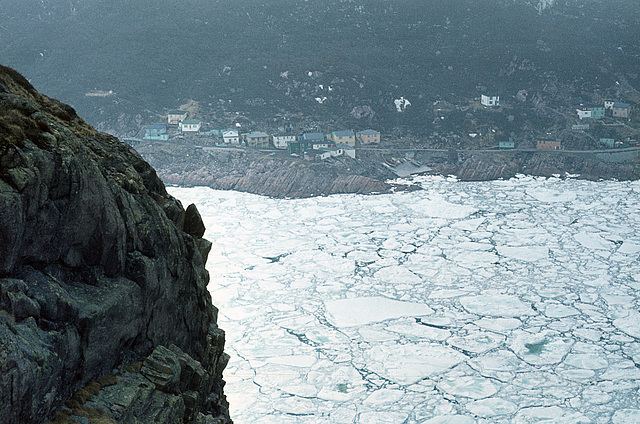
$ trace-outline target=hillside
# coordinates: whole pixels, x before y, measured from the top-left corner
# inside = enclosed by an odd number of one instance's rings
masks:
[[[163,121],[166,110],[184,106],[214,128],[238,122],[255,129],[363,128],[372,127],[392,136],[436,137],[448,143],[453,135],[494,130],[500,134],[525,137],[557,130],[571,122],[561,111],[571,114],[575,101],[589,102],[609,98],[635,103],[639,102],[640,12],[634,3],[624,0],[452,0],[448,1],[316,0],[219,1],[195,0],[171,6],[159,0],[145,2],[117,1],[44,0],[40,2],[13,2],[0,12],[0,37],[6,41],[0,49],[4,62],[20,70],[45,92],[72,104],[91,124],[118,135],[134,135],[142,125]],[[492,114],[468,106],[484,92],[499,93],[508,110]],[[393,100],[406,98],[412,105],[398,113]],[[586,138],[576,140],[577,145],[590,142]]]

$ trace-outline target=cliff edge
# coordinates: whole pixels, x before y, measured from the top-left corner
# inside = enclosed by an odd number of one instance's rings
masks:
[[[211,243],[202,238],[205,228],[194,205],[186,208],[168,194],[155,172],[133,149],[111,136],[97,132],[76,115],[72,108],[37,92],[26,79],[12,69],[0,66],[0,253],[0,415],[6,423],[67,422],[185,422],[230,423],[221,374],[229,358],[223,351],[225,334],[216,326],[217,313],[206,287],[210,277],[204,267]]]

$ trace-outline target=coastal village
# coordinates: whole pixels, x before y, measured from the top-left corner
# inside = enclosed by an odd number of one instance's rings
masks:
[[[628,103],[619,102],[612,100],[604,100],[602,104],[578,105],[575,110],[576,116],[580,123],[571,126],[571,131],[588,131],[591,127],[590,121],[603,121],[608,118],[615,121],[626,120],[630,120],[632,113],[632,105]],[[536,141],[536,150],[560,150],[564,148],[563,144],[561,139],[553,138],[538,138]],[[627,139],[623,140],[618,140],[608,137],[602,137],[598,139],[599,147],[608,148],[620,147],[624,144],[631,145],[636,145],[636,140]],[[500,107],[500,98],[496,95],[486,95],[482,94],[480,101],[482,106],[489,108],[495,108]],[[516,142],[512,139],[506,139],[504,140],[498,140],[498,149],[516,149]]]
[[[260,131],[242,132],[240,128],[212,129],[205,129],[202,122],[197,119],[189,119],[188,111],[175,110],[167,113],[167,124],[154,124],[147,126],[144,130],[144,140],[153,141],[166,141],[193,136],[199,136],[198,141],[208,141],[204,147],[245,147],[257,149],[272,149],[285,151],[294,156],[302,157],[307,160],[321,160],[339,156],[356,157],[356,145],[366,145],[379,144],[381,140],[381,132],[372,129],[368,129],[360,131],[348,130],[333,131],[329,133],[315,132],[307,132],[300,135],[283,133],[271,134]]]
[[[296,134],[281,132],[271,134],[261,131],[244,132],[240,123],[234,127],[219,129],[207,128],[202,121],[193,117],[185,110],[174,110],[166,113],[166,123],[149,125],[144,128],[143,140],[166,142],[171,140],[177,143],[188,141],[205,149],[229,147],[279,151],[308,160],[322,160],[339,156],[356,157],[356,148],[370,148],[379,145],[382,140],[382,134],[375,129],[355,130],[338,130],[325,133],[319,131]],[[579,131],[586,132],[597,123],[604,125],[623,125],[619,121],[630,120],[634,109],[631,104],[605,99],[601,104],[581,105],[576,106],[574,117],[576,123],[571,126],[571,131]],[[519,142],[512,137],[503,138],[496,136],[494,145],[489,149],[502,150],[564,150],[563,140],[556,138],[536,138],[533,146],[529,143],[525,146],[518,146]],[[595,139],[598,147],[603,149],[636,146],[637,140],[606,137]],[[500,96],[483,94],[478,100],[482,108],[497,110],[501,107]],[[468,134],[472,139],[474,134]]]

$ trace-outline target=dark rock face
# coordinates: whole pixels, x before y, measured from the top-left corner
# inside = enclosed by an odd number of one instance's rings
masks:
[[[512,152],[514,153],[493,154],[483,153],[465,154],[457,164],[448,164],[437,170],[443,173],[455,174],[460,180],[469,181],[483,181],[503,178],[507,179],[519,174],[523,174],[547,177],[569,174],[576,175],[583,179],[593,180],[604,179],[637,180],[640,176],[640,164],[637,159],[639,152],[629,152],[627,159],[622,162],[614,162],[600,157],[596,154],[574,154],[567,152]]]
[[[194,421],[198,414],[229,422],[221,372],[229,358],[223,353],[224,335],[216,326],[217,313],[206,287],[210,277],[204,267],[211,243],[201,238],[205,230],[195,206],[190,206],[186,214],[180,203],[168,194],[152,168],[132,149],[115,138],[97,132],[78,117],[70,107],[39,94],[21,75],[0,65],[0,205],[0,314],[0,417],[7,423],[42,422],[52,415],[75,390],[147,355],[161,346],[170,346],[182,375],[196,373],[189,384],[177,380],[170,391],[184,403],[186,391],[190,403],[175,414],[178,421]],[[167,389],[146,379],[153,390]]]
[[[219,149],[209,152],[186,145],[175,145],[168,143],[154,143],[136,147],[141,155],[158,170],[158,174],[166,184],[207,186],[216,189],[239,191],[280,198],[298,198],[345,193],[367,194],[388,192],[407,189],[386,182],[387,179],[394,178],[394,174],[381,166],[383,159],[376,161],[364,161],[343,157],[314,162],[291,158],[286,152],[278,152],[276,156],[250,149],[243,150]]]

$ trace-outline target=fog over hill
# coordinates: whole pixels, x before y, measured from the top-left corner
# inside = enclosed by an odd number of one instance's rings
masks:
[[[485,92],[499,93],[507,101],[523,93],[522,103],[532,109],[548,103],[570,105],[577,97],[587,101],[613,95],[630,102],[640,88],[637,64],[640,57],[640,13],[635,2],[624,0],[459,0],[440,1],[324,0],[191,0],[177,3],[164,0],[133,1],[127,0],[44,0],[29,3],[4,0],[0,13],[0,61],[20,71],[44,92],[71,104],[95,126],[122,134],[137,126],[160,120],[164,112],[195,100],[201,118],[220,126],[234,114],[264,125],[282,126],[291,123],[318,127],[337,120],[346,128],[374,127],[388,131],[402,127],[413,133],[447,130],[446,123],[436,122],[442,105],[461,105]],[[515,111],[515,119],[496,122],[508,131],[518,131],[537,122],[525,112]],[[393,100],[405,97],[412,105],[399,114]]]

